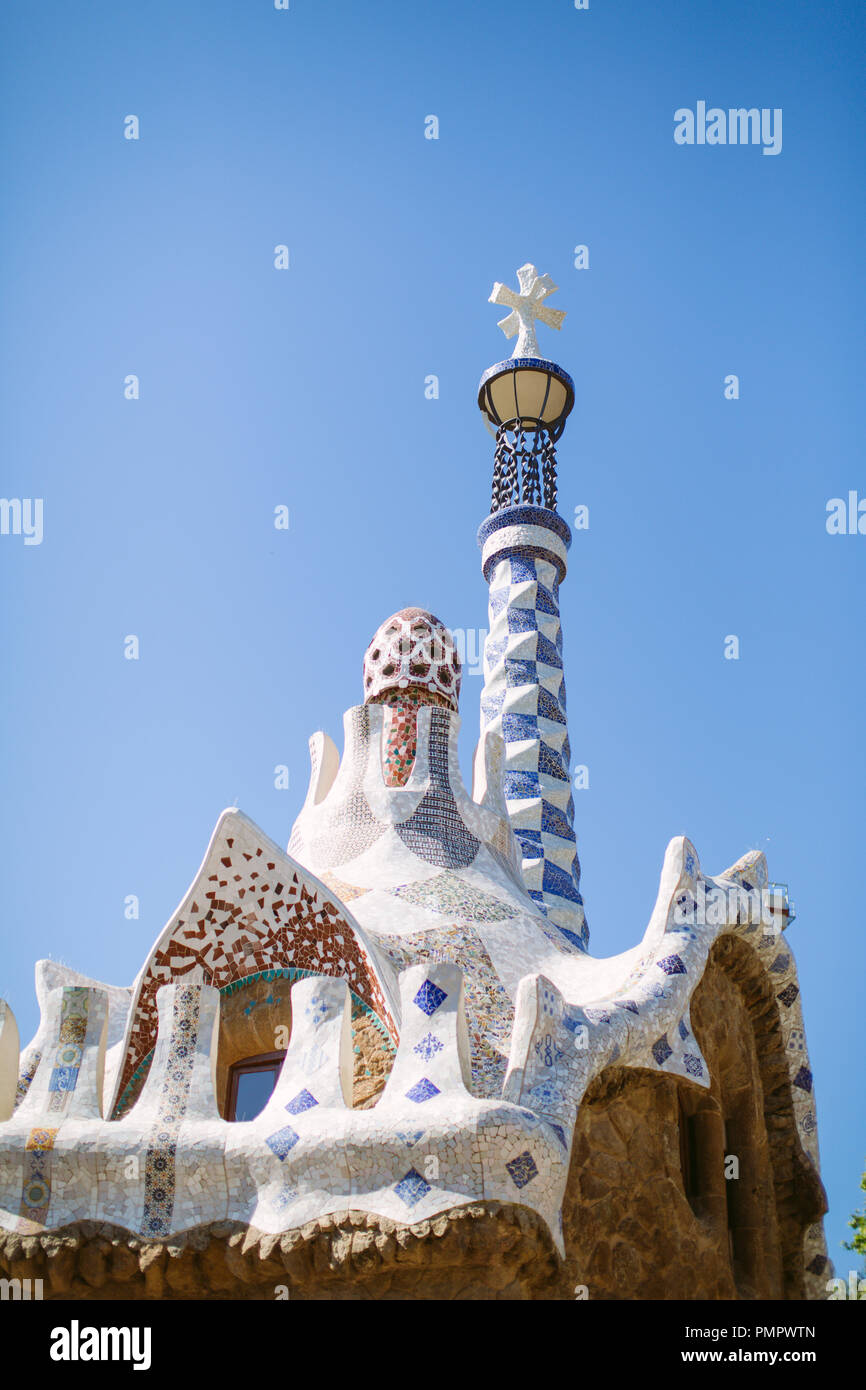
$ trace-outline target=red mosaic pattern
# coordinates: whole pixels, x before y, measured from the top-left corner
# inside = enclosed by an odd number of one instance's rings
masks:
[[[320,974],[345,978],[353,991],[374,1010],[397,1044],[399,1032],[390,1014],[372,961],[338,906],[312,892],[286,859],[279,866],[260,845],[242,849],[233,836],[216,845],[195,888],[186,914],[173,921],[168,939],[155,950],[142,977],[133,1011],[133,1024],[118,1091],[122,1095],[134,1072],[155,1045],[157,1026],[156,992],[163,986],[201,968],[205,982],[219,988],[257,972],[279,967],[294,967]]]
[[[450,708],[449,701],[436,693],[416,687],[403,691],[388,691],[372,699],[369,703],[380,703],[389,706],[386,722],[382,760],[384,781],[387,786],[400,787],[406,784],[411,774],[417,754],[417,715],[419,706],[423,704]]]
[[[392,787],[404,786],[408,780],[415,762],[417,750],[417,717],[418,705],[407,701],[393,701],[390,709],[383,753],[383,773],[385,784]]]

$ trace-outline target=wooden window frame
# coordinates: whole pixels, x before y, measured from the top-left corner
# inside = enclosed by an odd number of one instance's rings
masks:
[[[228,1074],[227,1091],[226,1117],[229,1122],[235,1122],[235,1113],[239,1080],[244,1075],[259,1072],[279,1070],[286,1055],[285,1051],[275,1051],[255,1055],[240,1059],[230,1065]]]

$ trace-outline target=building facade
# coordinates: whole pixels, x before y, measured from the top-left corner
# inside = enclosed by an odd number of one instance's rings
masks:
[[[310,739],[311,784],[284,852],[235,807],[222,814],[192,885],[128,988],[96,982],[48,960],[36,965],[40,1028],[22,1051],[10,1006],[0,1004],[0,1274],[41,1280],[48,1298],[277,1298],[796,1299],[825,1297],[828,1276],[814,1098],[794,958],[785,936],[792,909],[757,852],[717,876],[706,874],[688,838],[669,842],[647,931],[631,950],[607,959],[591,955],[575,837],[559,591],[566,577],[571,532],[556,509],[556,445],[575,397],[569,376],[537,352],[535,321],[557,328],[563,315],[545,304],[553,282],[522,266],[517,293],[497,284],[491,298],[511,309],[501,326],[518,340],[514,356],[483,374],[478,403],[496,438],[491,510],[477,534],[491,614],[472,789],[464,786],[457,755],[461,666],[449,628],[427,611],[402,608],[378,628],[364,658],[361,701],[345,713],[343,755],[324,732]]]

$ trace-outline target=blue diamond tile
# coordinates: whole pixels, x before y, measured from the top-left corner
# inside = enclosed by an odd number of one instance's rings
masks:
[[[283,1161],[299,1139],[299,1136],[291,1126],[287,1125],[265,1139],[267,1144],[278,1158]]]
[[[552,594],[543,585],[539,584],[536,591],[536,595],[534,607],[537,612],[558,616],[558,606]]]
[[[506,684],[508,688],[517,688],[524,685],[536,684],[538,678],[535,660],[505,657]]]
[[[540,785],[537,772],[525,769],[505,771],[503,785],[506,801],[538,797]]]
[[[686,1070],[689,1075],[697,1077],[703,1076],[703,1067],[700,1058],[691,1053],[684,1053],[683,1058],[684,1065]]]
[[[423,1078],[406,1092],[406,1097],[416,1103],[420,1104],[436,1095],[440,1094],[440,1088],[436,1087],[428,1078]]]
[[[431,1187],[415,1169],[411,1168],[403,1178],[395,1185],[394,1190],[408,1208],[412,1208],[430,1192]]]
[[[540,831],[530,831],[518,828],[515,833],[524,858],[539,859],[543,857],[543,843]]]
[[[529,1183],[538,1173],[537,1167],[530,1153],[526,1151],[505,1165],[516,1187],[520,1190]]]
[[[637,1004],[634,1000],[628,999],[626,1000],[622,1000],[614,1001],[617,1007],[623,1008],[631,1012],[636,1015],[639,1015],[639,1008]]]
[[[542,876],[542,887],[544,891],[555,894],[577,904],[582,904],[582,899],[574,881],[573,873],[567,872],[549,860],[545,860]]]
[[[285,1108],[289,1114],[296,1115],[313,1107],[319,1105],[316,1099],[307,1089],[302,1089],[295,1097],[286,1104]]]
[[[542,1081],[531,1088],[529,1094],[535,1104],[536,1108],[556,1111],[561,1108],[565,1100],[563,1093],[550,1081]]]
[[[663,1034],[652,1046],[652,1053],[657,1065],[662,1066],[665,1061],[672,1055],[673,1050],[669,1044],[667,1039],[667,1035]]]
[[[489,591],[489,609],[491,617],[496,617],[506,607],[509,597],[510,589],[507,587]]]
[[[543,687],[539,687],[537,703],[537,715],[560,724],[566,724],[560,702],[557,698]]]
[[[569,1146],[563,1127],[556,1123],[548,1121],[547,1123],[556,1135],[565,1150],[567,1151]]]
[[[539,633],[536,650],[536,661],[556,669],[562,669],[562,659],[555,645]]]
[[[524,556],[511,556],[510,561],[512,583],[517,584],[537,580],[537,573],[535,561]]]
[[[422,1138],[425,1131],[423,1129],[414,1131],[396,1131],[397,1138],[401,1140],[407,1147],[411,1148]]]
[[[538,753],[538,773],[549,776],[561,781],[568,782],[568,775],[563,764],[563,758],[558,752],[542,741]]]
[[[435,1055],[444,1049],[441,1041],[431,1033],[427,1033],[415,1046],[413,1050],[416,1054],[428,1061]]]
[[[566,928],[559,926],[558,929],[560,933],[576,947],[584,952],[587,948],[586,943],[580,936]]]
[[[812,1090],[813,1079],[811,1071],[806,1066],[802,1066],[792,1081],[794,1085],[808,1092]]]
[[[512,607],[508,610],[507,617],[508,630],[510,634],[532,632],[538,630],[534,611],[530,609]]]
[[[426,979],[415,996],[413,1001],[426,1015],[431,1016],[439,1008],[447,996],[445,992],[429,979]]]
[[[678,1024],[678,1029],[681,1040],[685,1041],[689,1035],[689,1031],[687,1026],[682,1018]]]
[[[682,974],[686,973],[685,967],[680,957],[676,953],[656,961],[659,968],[668,975]]]
[[[506,743],[526,740],[537,739],[539,735],[537,721],[533,715],[517,713],[507,713],[502,715],[502,733]]]
[[[505,698],[504,692],[497,695],[482,698],[481,705],[482,716],[486,724],[492,722],[500,713]]]
[[[547,833],[556,835],[571,842],[575,840],[575,833],[568,820],[561,810],[546,800],[542,800],[541,815],[541,830]]]

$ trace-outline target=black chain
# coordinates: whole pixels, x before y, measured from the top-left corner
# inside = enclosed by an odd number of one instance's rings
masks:
[[[541,486],[539,478],[539,431],[533,431],[531,441],[531,447],[523,452],[522,461],[522,499],[523,503],[539,507],[541,503]]]
[[[540,450],[544,493],[544,507],[556,511],[557,499],[557,485],[555,448],[547,431],[542,431],[543,437]]]
[[[491,513],[519,503],[555,510],[557,501],[556,457],[553,443],[547,430],[542,427],[525,427],[520,420],[508,427],[502,424],[497,430],[491,503]]]
[[[505,426],[500,426],[497,432],[491,512],[510,506],[519,500],[518,483],[518,468],[514,445]]]

